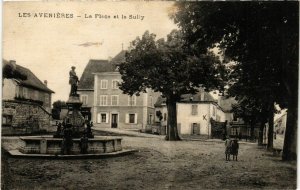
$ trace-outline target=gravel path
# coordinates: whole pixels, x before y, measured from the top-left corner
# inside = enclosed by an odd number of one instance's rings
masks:
[[[13,158],[7,155],[3,151],[2,160],[2,189],[103,189],[197,189],[296,189],[296,163],[287,163],[280,161],[280,157],[275,157],[270,153],[263,149],[259,149],[256,144],[240,144],[239,161],[225,161],[224,148],[224,144],[216,142],[190,141],[170,142],[155,138],[131,137],[123,137],[123,148],[133,148],[140,151],[129,155],[105,159],[60,160],[42,159],[29,159]]]

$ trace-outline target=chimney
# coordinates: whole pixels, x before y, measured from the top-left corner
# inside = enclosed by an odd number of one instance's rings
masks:
[[[44,85],[47,86],[47,80],[44,80]]]
[[[109,63],[112,59],[112,57],[110,55],[108,58]]]

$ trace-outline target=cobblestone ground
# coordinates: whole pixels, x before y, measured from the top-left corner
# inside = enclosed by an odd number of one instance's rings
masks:
[[[129,155],[111,158],[101,159],[64,160],[42,159],[35,159],[13,158],[2,152],[2,189],[103,189],[296,189],[296,163],[287,163],[280,161],[280,157],[275,157],[270,153],[263,149],[259,149],[256,144],[240,144],[239,161],[225,161],[224,148],[223,143],[214,142],[192,141],[169,142],[156,138],[130,137],[124,137],[123,142],[123,147],[136,149],[139,151]]]

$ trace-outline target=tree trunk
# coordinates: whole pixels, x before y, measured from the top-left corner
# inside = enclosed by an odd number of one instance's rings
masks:
[[[287,25],[282,25],[281,39],[282,41],[282,64],[283,76],[284,80],[283,81],[287,90],[288,98],[288,106],[286,126],[284,142],[282,160],[286,161],[297,160],[297,137],[298,115],[298,93],[299,63],[298,65],[299,55],[298,53],[299,49],[299,43],[294,43],[294,48],[288,48],[288,40],[287,35],[289,35]],[[289,9],[286,2],[282,8],[281,13],[287,15]],[[299,39],[299,33],[295,35],[295,39]],[[292,52],[289,50],[294,50]],[[299,22],[299,19],[296,21]]]
[[[282,160],[287,161],[296,160],[297,158],[297,129],[298,123],[297,119],[298,115],[298,107],[297,109],[298,102],[297,98],[298,94],[296,93],[292,96],[291,96],[289,101],[288,104],[287,118],[285,134],[284,143],[283,149]]]
[[[170,98],[168,98],[167,101],[168,120],[167,123],[167,133],[166,140],[173,141],[180,140],[180,138],[178,134],[177,125],[177,115],[176,110],[177,112],[176,105],[176,99]]]
[[[260,126],[258,140],[258,145],[261,146],[263,145],[263,137],[264,129],[265,125],[263,121],[262,123],[261,121]]]
[[[270,109],[268,115],[269,115],[268,118],[269,129],[268,130],[268,142],[267,149],[269,150],[273,150],[273,144],[274,128],[274,104],[272,103],[270,107]]]

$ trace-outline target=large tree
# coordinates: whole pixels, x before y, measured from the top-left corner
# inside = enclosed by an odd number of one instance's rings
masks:
[[[196,47],[200,51],[205,51],[205,48],[217,46],[221,49],[224,55],[238,64],[237,68],[240,72],[235,84],[240,86],[242,91],[246,95],[250,94],[268,103],[269,122],[271,139],[274,110],[274,102],[279,103],[282,108],[288,108],[288,112],[283,154],[283,160],[296,160],[296,155],[298,98],[298,73],[299,7],[299,2],[292,2],[287,1],[283,2],[196,2],[185,2],[177,3],[178,11],[173,16],[174,20],[179,25],[188,46]]]
[[[200,54],[184,48],[184,42],[181,33],[175,30],[168,35],[166,40],[164,39],[155,40],[156,35],[152,34],[147,31],[143,34],[142,38],[138,38],[132,42],[128,52],[126,54],[126,61],[120,65],[120,74],[121,72],[123,82],[121,83],[120,88],[125,93],[131,95],[135,94],[139,95],[140,92],[146,92],[147,89],[151,89],[157,92],[161,92],[166,99],[168,113],[167,128],[167,140],[180,140],[177,129],[176,102],[179,101],[182,94],[196,93],[200,86],[208,90],[215,88],[223,87],[222,80],[226,73],[223,66],[218,58],[211,52],[207,51]]]

